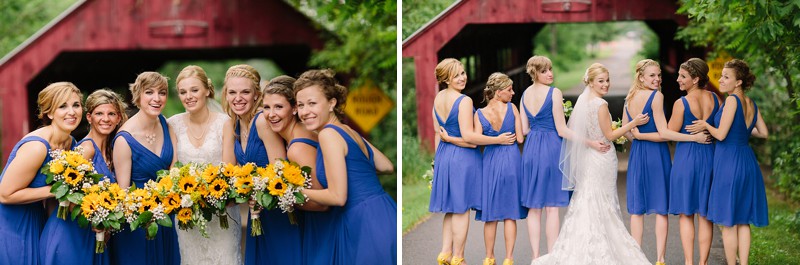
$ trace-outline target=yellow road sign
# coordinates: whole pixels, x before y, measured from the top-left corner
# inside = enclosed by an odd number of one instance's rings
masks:
[[[708,75],[709,79],[709,83],[713,85],[715,88],[719,88],[719,84],[718,80],[719,80],[721,76],[721,72],[724,67],[724,63],[732,59],[727,53],[721,52],[718,57],[713,60],[707,62],[709,69]]]
[[[386,95],[383,91],[376,87],[371,82],[367,82],[364,86],[349,93],[347,99],[347,103],[345,107],[345,114],[353,120],[364,132],[368,133],[387,114],[394,108],[394,101]]]

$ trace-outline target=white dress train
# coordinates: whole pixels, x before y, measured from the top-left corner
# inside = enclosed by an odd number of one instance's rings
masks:
[[[576,181],[573,195],[561,230],[551,253],[534,260],[531,264],[579,264],[583,265],[592,264],[650,264],[640,247],[630,235],[622,221],[616,184],[618,160],[613,149],[603,154],[593,149],[588,149],[578,163],[575,172]],[[601,140],[611,144],[603,135],[598,124],[598,108],[607,102],[601,98],[588,99],[587,119],[585,132],[575,131],[579,135],[583,133],[589,140]],[[579,118],[574,116],[570,118]]]
[[[177,229],[181,259],[181,264],[188,265],[209,264],[229,264],[242,265],[241,248],[241,219],[238,204],[227,207],[229,229],[221,229],[216,215],[207,224],[207,230],[208,238],[203,237],[199,231],[195,229],[185,230]],[[174,131],[177,139],[177,160],[184,163],[193,162],[219,164],[222,160],[222,132],[224,124],[230,118],[224,114],[211,111],[204,138],[201,146],[197,147],[192,144],[189,139],[187,123],[189,117],[187,113],[178,114],[170,118],[168,122]],[[192,131],[192,135],[201,135],[204,133]]]

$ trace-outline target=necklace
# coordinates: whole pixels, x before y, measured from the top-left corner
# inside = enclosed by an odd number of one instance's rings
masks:
[[[153,144],[156,140],[156,134],[154,133],[152,134],[145,134],[145,139],[148,144]]]
[[[208,128],[207,124],[210,118],[211,114],[212,113],[208,113],[207,119],[204,122],[202,126],[204,128],[200,136],[195,137],[190,131],[187,132],[190,136],[196,140],[201,140],[204,136],[208,130]]]

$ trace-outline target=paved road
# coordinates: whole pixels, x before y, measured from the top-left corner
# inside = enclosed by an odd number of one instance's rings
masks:
[[[633,76],[633,70],[632,59],[642,47],[641,41],[625,38],[621,38],[614,41],[602,44],[610,46],[614,50],[610,56],[596,61],[602,64],[609,68],[611,84],[607,97],[626,96],[632,82]],[[582,93],[585,87],[582,83],[574,87],[564,91],[564,96],[569,96],[576,97]],[[583,66],[588,68],[589,65]]]
[[[426,221],[420,224],[413,230],[403,236],[402,248],[403,264],[435,264],[435,258],[441,248],[442,220],[443,214],[434,214]],[[480,264],[485,256],[483,237],[483,223],[474,220],[474,212],[472,213],[465,254],[468,264]],[[683,252],[680,240],[677,216],[669,216],[669,230],[667,243],[666,264],[683,264]],[[531,248],[528,236],[526,221],[521,220],[517,222],[518,231],[514,256],[516,264],[529,264],[531,260]],[[624,221],[627,228],[630,228],[630,216],[626,210],[626,180],[627,160],[626,155],[618,153],[620,160],[620,168],[617,183],[619,197]],[[654,228],[655,220],[655,215],[645,216],[645,227],[643,241],[643,250],[649,260],[655,264],[656,248]],[[711,253],[710,264],[724,264],[724,253],[719,229],[715,226]],[[495,254],[501,264],[505,251],[503,230],[503,225],[499,224],[495,247]],[[540,253],[546,254],[546,239],[544,233],[544,223],[542,223],[540,245]],[[560,212],[562,224],[567,208],[563,208]],[[695,243],[695,265],[698,261],[698,249]]]

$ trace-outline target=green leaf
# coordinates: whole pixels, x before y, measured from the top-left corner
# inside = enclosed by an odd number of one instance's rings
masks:
[[[109,224],[110,227],[116,230],[119,230],[121,228],[121,224],[118,222],[114,221],[110,221]]]
[[[86,196],[82,193],[78,193],[76,192],[77,193],[72,193],[68,195],[67,196],[67,200],[75,204],[80,205],[84,196]],[[74,208],[78,209],[81,207],[76,207]]]
[[[139,224],[146,224],[150,222],[153,216],[153,213],[149,211],[144,211],[146,212],[141,213],[136,220]]]
[[[89,225],[89,221],[85,218],[79,218],[78,217],[77,222],[80,227],[87,227]],[[82,217],[84,216],[79,216]]]
[[[65,185],[60,185],[56,188],[55,197],[61,201],[61,197],[62,198],[66,195],[69,190],[69,188]]]
[[[77,216],[81,214],[82,211],[80,207],[78,206],[77,206],[73,208],[71,215],[71,219],[74,220],[75,220]]]
[[[238,204],[244,203],[248,201],[248,199],[247,198],[237,197],[236,196],[235,202]]]
[[[158,231],[158,225],[155,223],[151,223],[147,228],[147,233],[148,237],[153,238],[155,237]]]
[[[58,182],[54,183],[51,187],[50,192],[54,194],[55,194],[59,187],[62,186],[63,183],[61,182]]]
[[[305,200],[305,196],[300,192],[296,192],[294,193],[295,199],[295,203],[300,204],[302,204],[306,202]]]
[[[165,227],[172,227],[173,225],[172,218],[170,217],[166,217],[168,218],[161,219],[157,221],[158,224]]]

